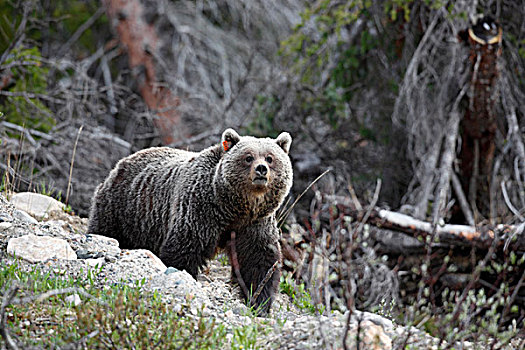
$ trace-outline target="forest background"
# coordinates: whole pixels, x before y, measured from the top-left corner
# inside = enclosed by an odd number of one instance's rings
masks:
[[[461,224],[478,228],[502,224],[520,227],[525,221],[525,105],[525,7],[522,1],[359,0],[211,1],[132,0],[80,1],[1,1],[0,6],[0,166],[3,190],[28,190],[49,194],[66,202],[74,212],[86,217],[94,190],[120,158],[145,147],[163,145],[198,150],[217,142],[222,131],[231,126],[243,134],[273,137],[285,129],[294,137],[291,155],[294,166],[293,200],[325,170],[330,169],[297,204],[289,220],[309,223],[327,198],[359,207],[371,203],[383,209],[395,210],[432,225]],[[517,312],[523,323],[524,311]]]

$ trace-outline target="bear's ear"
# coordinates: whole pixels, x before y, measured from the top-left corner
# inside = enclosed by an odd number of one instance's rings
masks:
[[[281,147],[286,154],[288,154],[292,141],[292,139],[289,133],[285,132],[282,132],[276,139],[276,143]]]
[[[224,131],[222,135],[221,142],[223,147],[225,151],[227,151],[240,141],[240,137],[238,133],[234,130],[230,128]]]

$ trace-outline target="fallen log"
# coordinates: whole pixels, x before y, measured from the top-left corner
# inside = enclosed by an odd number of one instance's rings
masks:
[[[497,249],[512,250],[514,251],[525,252],[525,234],[524,232],[525,224],[517,225],[486,225],[478,227],[463,225],[446,224],[440,225],[432,225],[431,223],[416,219],[411,216],[392,211],[375,208],[371,212],[366,222],[378,227],[407,233],[415,237],[422,237],[425,239],[433,239],[432,243],[440,243],[444,244],[487,249],[491,246],[494,240],[496,240]],[[366,211],[353,210],[351,207],[345,206],[342,211],[356,220],[361,221],[364,217]]]

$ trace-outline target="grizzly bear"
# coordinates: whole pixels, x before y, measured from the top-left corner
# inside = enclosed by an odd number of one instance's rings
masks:
[[[97,234],[112,237],[118,240],[122,248],[144,248],[155,252],[166,265],[185,270],[195,278],[198,273],[215,254],[218,248],[226,248],[232,267],[232,278],[240,282],[236,277],[240,273],[244,297],[249,301],[261,282],[266,282],[259,295],[250,303],[264,313],[269,310],[279,282],[281,253],[279,241],[280,233],[277,226],[276,212],[289,192],[293,179],[291,162],[288,154],[292,140],[288,133],[283,132],[276,139],[241,136],[231,128],[223,131],[221,143],[197,153],[165,147],[156,147],[143,150],[120,160],[104,182],[97,187],[92,203],[87,234]]]

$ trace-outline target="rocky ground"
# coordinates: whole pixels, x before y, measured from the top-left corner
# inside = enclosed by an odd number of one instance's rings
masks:
[[[80,277],[90,269],[98,272],[92,276],[95,286],[102,288],[110,284],[128,284],[132,286],[142,285],[144,291],[157,291],[176,313],[181,312],[182,305],[190,305],[182,311],[192,316],[210,318],[224,325],[227,330],[226,338],[231,337],[234,328],[257,322],[264,330],[257,340],[257,348],[300,349],[343,348],[343,338],[348,314],[334,312],[327,315],[315,315],[297,308],[286,294],[279,294],[268,317],[253,317],[240,298],[237,288],[230,283],[230,269],[223,259],[212,261],[196,282],[188,273],[164,265],[154,254],[147,250],[121,250],[117,241],[106,237],[86,234],[87,220],[64,212],[61,204],[47,197],[33,194],[19,195],[12,196],[10,203],[0,194],[0,244],[3,265],[13,264],[13,255],[21,258],[20,265],[29,271],[36,266],[51,274]],[[395,324],[383,317],[365,312],[353,311],[346,344],[353,349],[385,349],[400,348],[409,343],[413,348],[422,349],[439,348],[439,341],[414,328],[409,329]],[[470,348],[471,344],[460,344],[454,348]]]

